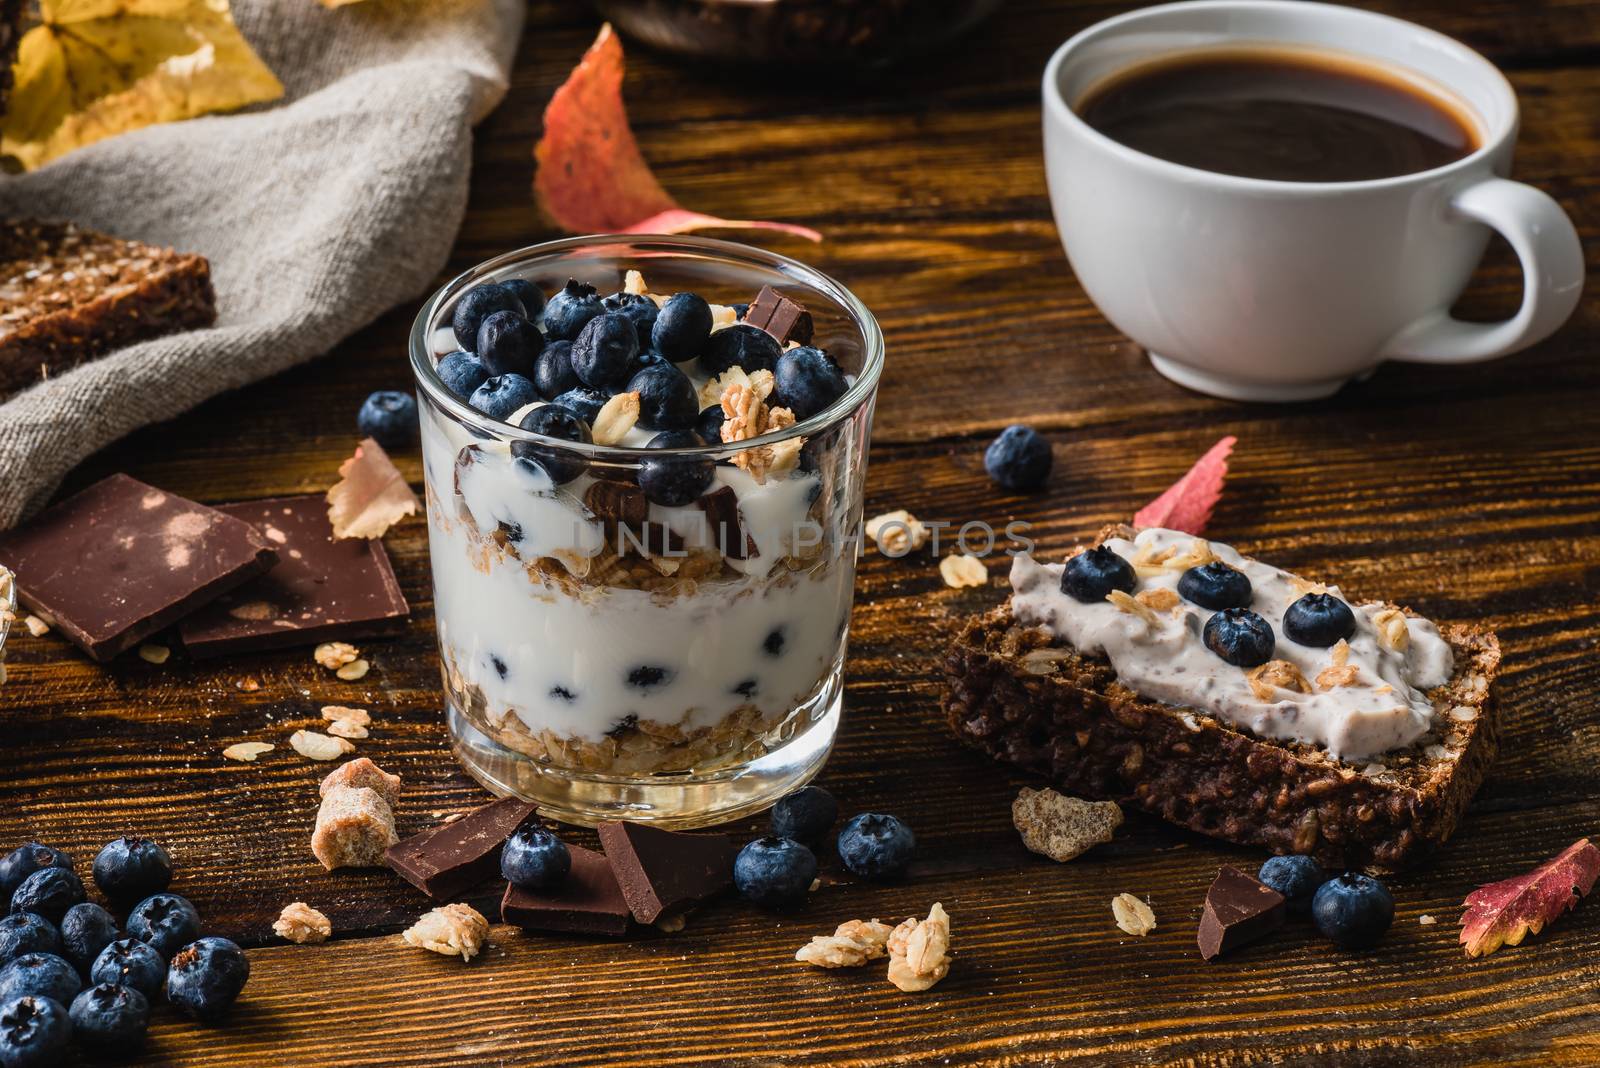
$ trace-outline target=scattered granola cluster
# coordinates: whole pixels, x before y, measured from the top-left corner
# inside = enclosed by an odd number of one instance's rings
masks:
[[[401,782],[400,777],[384,771],[366,757],[344,763],[324,778],[320,786],[321,799],[311,844],[312,852],[328,871],[343,867],[373,867],[382,865],[385,851],[398,842],[392,806],[397,800]]]
[[[460,955],[463,961],[468,961],[479,952],[488,939],[489,923],[481,913],[464,903],[452,903],[434,909],[425,914],[411,927],[402,933],[403,941],[412,946],[448,956]]]
[[[950,918],[940,903],[934,903],[926,919],[908,918],[893,929],[878,920],[852,920],[840,925],[832,935],[815,936],[794,954],[797,961],[828,969],[858,967],[888,955],[888,980],[905,993],[925,991],[944,978],[949,972]]]
[[[1148,903],[1129,893],[1121,893],[1112,899],[1111,906],[1116,925],[1127,934],[1138,936],[1144,936],[1157,927],[1154,911]]]
[[[327,916],[304,902],[296,902],[286,905],[273,925],[273,931],[290,942],[300,944],[312,944],[324,942],[331,936],[332,926]]]

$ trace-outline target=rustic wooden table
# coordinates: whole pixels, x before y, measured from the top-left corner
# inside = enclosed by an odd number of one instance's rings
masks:
[[[795,220],[824,230],[826,243],[772,242],[846,281],[881,318],[889,342],[867,492],[867,514],[903,507],[926,519],[1035,522],[1045,551],[1056,553],[1150,499],[1223,432],[1239,435],[1233,475],[1211,531],[1308,575],[1338,575],[1351,591],[1391,595],[1438,619],[1489,619],[1505,644],[1505,750],[1456,837],[1431,866],[1393,882],[1399,909],[1391,935],[1372,953],[1344,954],[1297,925],[1259,948],[1207,966],[1193,944],[1200,902],[1220,862],[1254,866],[1261,857],[1132,816],[1115,842],[1065,867],[1026,853],[1009,823],[1009,803],[1022,780],[956,746],[939,719],[937,659],[954,625],[1003,589],[945,590],[931,557],[864,559],[852,634],[846,726],[823,780],[848,807],[900,813],[922,841],[914,876],[901,886],[861,886],[833,871],[802,915],[770,916],[729,899],[700,911],[682,934],[620,944],[494,932],[493,947],[471,965],[406,948],[396,935],[425,905],[386,871],[324,873],[307,850],[321,767],[281,748],[255,766],[222,760],[220,749],[240,737],[285,739],[329,701],[370,707],[378,727],[360,751],[406,776],[401,823],[413,831],[485,797],[451,761],[443,734],[423,523],[410,521],[386,539],[414,612],[405,638],[369,643],[375,670],[359,684],[335,682],[301,650],[205,664],[92,663],[55,636],[12,638],[0,772],[0,844],[40,838],[87,858],[112,836],[136,831],[168,842],[211,929],[252,946],[253,980],[228,1025],[204,1030],[159,1011],[145,1062],[202,1065],[1267,1063],[1600,1064],[1600,905],[1587,903],[1544,936],[1473,962],[1455,944],[1459,901],[1476,885],[1517,872],[1600,826],[1600,306],[1591,300],[1556,338],[1521,356],[1464,370],[1393,366],[1321,405],[1252,408],[1209,400],[1168,385],[1091,307],[1068,271],[1049,216],[1040,158],[1037,76],[1049,51],[1072,32],[1129,4],[1017,2],[952,52],[871,83],[830,88],[828,76],[720,77],[632,49],[626,89],[643,152],[683,203],[727,216]],[[354,444],[353,412],[370,389],[409,385],[403,343],[415,306],[399,307],[321,361],[131,437],[83,465],[68,489],[119,469],[206,502],[325,490]],[[1507,69],[1525,105],[1518,174],[1560,198],[1592,249],[1600,242],[1600,4],[1591,0],[1383,0],[1372,5],[1455,33]],[[551,235],[530,206],[531,152],[544,103],[598,28],[577,4],[534,3],[508,98],[479,131],[470,209],[450,270]],[[957,961],[948,979],[926,995],[901,995],[875,972],[821,972],[792,962],[795,946],[846,918],[919,914],[937,899],[952,913]],[[1050,434],[1058,471],[1044,494],[1003,496],[983,476],[980,450],[1000,427],[1022,420]],[[286,946],[269,932],[279,908],[301,898],[326,910],[338,935],[322,947]],[[1465,304],[1482,316],[1504,315],[1520,292],[1514,263],[1495,252]],[[1151,898],[1161,926],[1143,939],[1114,928],[1108,901],[1123,890]],[[420,486],[419,457],[397,459]]]

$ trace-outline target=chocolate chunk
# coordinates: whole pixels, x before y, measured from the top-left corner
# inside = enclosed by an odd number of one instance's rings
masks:
[[[640,529],[648,519],[649,509],[648,501],[638,486],[616,481],[596,480],[585,490],[584,505],[610,530],[619,524],[634,530]]]
[[[731,487],[724,485],[701,497],[698,503],[707,516],[709,532],[714,544],[725,557],[742,561],[758,553],[754,539],[742,528],[737,494]]]
[[[1198,930],[1197,940],[1202,957],[1208,961],[1273,932],[1284,924],[1286,915],[1285,898],[1254,878],[1230,866],[1223,866],[1208,891]]]
[[[534,817],[536,805],[511,797],[482,806],[458,820],[428,830],[389,847],[385,855],[385,863],[398,874],[436,900],[452,899],[498,874],[500,856],[505,840],[519,827]]]
[[[679,914],[731,888],[736,847],[731,837],[721,834],[689,834],[673,832],[637,823],[616,822],[602,824],[597,828],[604,851],[634,918],[641,923],[654,923],[658,918]]]
[[[570,844],[571,869],[566,879],[554,890],[528,891],[509,883],[502,904],[502,921],[529,930],[597,935],[620,936],[627,932],[631,912],[606,857],[600,853]]]
[[[16,573],[21,602],[97,660],[105,661],[271,567],[277,559],[273,546],[248,523],[117,473],[49,509],[24,526],[0,536],[0,563]]]
[[[813,323],[811,315],[804,306],[778,293],[769,286],[763,288],[749,308],[743,320],[747,324],[763,329],[774,337],[781,345],[793,341],[803,345],[809,344],[813,336]]]
[[[254,525],[276,549],[279,563],[269,573],[221,596],[183,621],[180,630],[183,643],[193,657],[200,658],[229,653],[315,643],[328,638],[359,638],[400,631],[409,610],[380,539],[334,538],[323,494],[268,499],[218,506],[219,511]]]

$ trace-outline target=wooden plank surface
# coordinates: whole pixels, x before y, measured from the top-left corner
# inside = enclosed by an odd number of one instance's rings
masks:
[[[418,894],[382,872],[323,873],[306,849],[320,771],[283,744],[326,703],[363,704],[377,720],[361,751],[407,778],[399,819],[413,831],[484,796],[451,762],[442,732],[423,524],[400,527],[386,539],[414,614],[405,636],[368,644],[375,670],[359,683],[337,682],[300,650],[207,663],[93,665],[53,636],[12,638],[3,701],[8,743],[0,754],[0,845],[37,837],[89,857],[102,841],[133,830],[167,841],[210,928],[251,945],[255,976],[231,1022],[201,1029],[159,1014],[146,1064],[1262,1064],[1272,1062],[1585,1065],[1600,1062],[1600,908],[1585,904],[1545,936],[1472,963],[1455,946],[1456,904],[1476,885],[1520,870],[1600,825],[1600,312],[1590,299],[1564,332],[1524,356],[1467,369],[1389,367],[1328,403],[1277,408],[1224,405],[1165,384],[1096,313],[1071,278],[1050,221],[1039,154],[1037,74],[1051,47],[1124,3],[1017,3],[952,53],[869,83],[706,73],[632,48],[626,90],[644,153],[686,205],[724,215],[805,221],[829,235],[819,248],[777,237],[771,244],[837,274],[879,314],[890,342],[868,485],[868,513],[904,506],[927,520],[1028,520],[1047,555],[1133,512],[1223,432],[1242,439],[1213,532],[1294,569],[1449,620],[1486,618],[1501,632],[1507,747],[1456,838],[1435,864],[1393,882],[1400,909],[1392,935],[1371,954],[1341,954],[1297,925],[1265,945],[1211,966],[1198,961],[1192,937],[1204,888],[1220,862],[1254,866],[1260,857],[1132,816],[1114,843],[1065,867],[1026,854],[1008,823],[1018,778],[958,747],[939,723],[937,661],[953,628],[1004,590],[944,590],[931,555],[863,561],[853,622],[846,725],[823,780],[850,808],[895,811],[914,825],[922,845],[912,878],[890,887],[861,886],[825,863],[825,884],[802,913],[775,917],[726,900],[697,913],[683,934],[618,944],[494,932],[494,948],[468,966],[403,947],[395,933],[425,908]],[[401,307],[322,360],[120,442],[78,469],[68,489],[118,469],[207,502],[324,490],[354,443],[353,412],[369,390],[408,385],[403,339],[415,307]],[[1556,194],[1600,255],[1600,2],[1392,0],[1374,6],[1455,32],[1508,68],[1526,106],[1518,174]],[[451,267],[552,236],[527,197],[541,107],[598,27],[578,6],[534,3],[507,102],[480,128],[470,209]],[[799,943],[847,918],[921,913],[937,899],[953,914],[957,963],[949,978],[925,996],[900,995],[876,973],[819,973],[789,960]],[[1042,495],[1004,496],[982,477],[981,449],[995,429],[1020,420],[1051,432],[1058,471]],[[279,907],[300,898],[327,910],[339,934],[325,947],[283,946],[268,930]],[[1478,316],[1505,314],[1520,290],[1515,265],[1501,252],[1487,262],[1464,306]],[[1123,890],[1151,897],[1161,926],[1140,940],[1113,927],[1108,900]],[[223,761],[220,748],[248,736],[281,744],[255,767]],[[401,470],[420,483],[419,457],[400,454]]]

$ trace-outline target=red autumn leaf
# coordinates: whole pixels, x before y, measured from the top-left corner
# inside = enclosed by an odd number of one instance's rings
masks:
[[[629,124],[621,92],[624,62],[621,42],[607,23],[566,81],[554,94],[544,113],[544,133],[534,150],[537,169],[534,184],[535,197],[546,213],[561,227],[575,233],[677,233],[704,228],[753,228],[779,230],[820,242],[817,231],[791,224],[723,219],[683,209],[659,183],[640,151]]]
[[[342,463],[339,470],[340,480],[328,491],[329,517],[335,538],[379,538],[395,523],[405,516],[414,515],[418,508],[418,500],[396,467],[375,440],[367,438],[360,443],[352,457]]]
[[[1211,519],[1213,510],[1221,495],[1224,480],[1228,470],[1228,458],[1238,439],[1231,435],[1222,438],[1195,463],[1187,473],[1157,498],[1136,513],[1132,524],[1137,527],[1164,527],[1195,535],[1201,534]]]
[[[1600,872],[1600,850],[1584,837],[1555,857],[1529,872],[1478,888],[1465,899],[1460,940],[1470,958],[1486,955],[1505,945],[1519,945],[1528,933],[1535,933],[1567,911],[1592,889]]]

